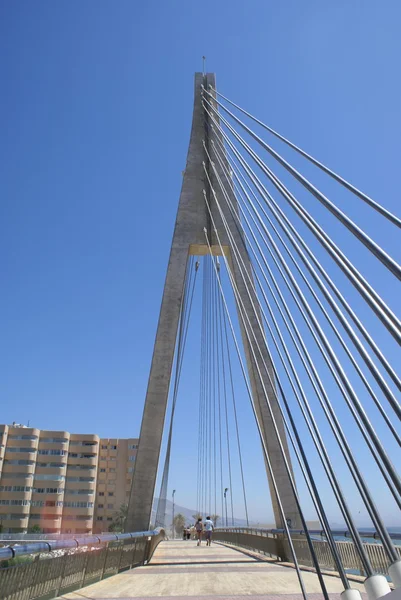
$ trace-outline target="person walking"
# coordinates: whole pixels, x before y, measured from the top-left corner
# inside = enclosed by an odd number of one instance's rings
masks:
[[[207,546],[211,546],[212,535],[214,528],[214,524],[210,517],[211,516],[208,516],[205,521],[206,539],[206,544]]]
[[[199,546],[201,545],[203,530],[203,526],[202,519],[203,518],[199,517],[195,525],[195,527],[197,535],[198,543],[197,541],[197,546]]]

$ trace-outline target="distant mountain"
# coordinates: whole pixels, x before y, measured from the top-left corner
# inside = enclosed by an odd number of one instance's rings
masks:
[[[197,513],[196,509],[191,509],[175,504],[174,507],[175,516],[179,513],[183,514],[186,519],[187,519],[188,523],[192,523],[194,520],[193,515]],[[171,524],[172,518],[172,508],[173,504],[171,500],[166,500],[166,525]],[[241,527],[246,527],[247,523],[245,519],[234,518],[234,526]],[[158,498],[155,498],[152,511],[152,523],[155,523],[158,502]],[[258,526],[262,527],[262,525],[254,521],[249,523],[250,526]],[[217,525],[222,525],[222,521],[220,518]],[[229,515],[229,525],[231,525],[231,519]],[[209,516],[205,514],[204,517]]]

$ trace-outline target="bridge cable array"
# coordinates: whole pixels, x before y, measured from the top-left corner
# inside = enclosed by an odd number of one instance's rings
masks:
[[[177,351],[173,389],[172,406],[165,459],[159,496],[157,505],[155,522],[157,527],[165,527],[165,523],[167,492],[171,453],[174,419],[184,355],[188,332],[197,277],[199,266],[199,262],[194,260],[192,255],[187,265],[183,298],[181,306],[177,347]]]
[[[329,489],[353,541],[363,572],[367,574],[366,587],[370,599],[375,599],[389,590],[386,580],[378,575],[366,544],[362,542],[355,515],[353,490],[375,529],[389,563],[389,575],[395,586],[401,587],[401,561],[376,501],[367,464],[372,465],[376,482],[396,512],[401,508],[401,479],[391,456],[400,456],[401,439],[400,370],[401,319],[370,280],[377,273],[392,285],[399,285],[401,268],[397,261],[341,209],[225,105],[229,105],[290,148],[363,202],[388,227],[401,228],[401,219],[273,129],[211,87],[201,89],[205,128],[204,153],[204,200],[210,226],[204,229],[206,254],[196,260],[189,256],[177,344],[171,418],[156,523],[165,526],[166,500],[174,415],[198,268],[203,270],[200,327],[200,372],[196,511],[200,515],[221,513],[226,525],[236,526],[233,491],[239,480],[247,526],[251,524],[247,497],[243,445],[240,437],[243,393],[237,388],[237,364],[251,408],[282,525],[304,599],[308,596],[296,552],[296,538],[285,510],[257,410],[267,410],[313,563],[325,598],[329,597],[304,512],[305,501],[296,484],[287,449],[287,438],[345,590],[353,595],[342,552],[332,532],[323,479]],[[361,273],[350,253],[357,250],[371,268],[368,278]],[[264,151],[285,173],[281,179],[260,153]],[[260,382],[263,397],[256,400],[251,377]],[[306,200],[310,197],[319,201],[319,210],[306,209]],[[225,493],[229,490],[230,523],[224,507]],[[290,189],[292,180],[299,190],[298,198]],[[238,337],[239,332],[249,351],[247,356]],[[234,473],[233,450],[240,473]],[[239,323],[232,316],[235,307]],[[330,222],[334,233],[329,235]]]
[[[288,338],[292,343],[333,433],[368,513],[380,537],[390,562],[394,567],[399,557],[337,416],[337,410],[332,403],[299,327],[271,267],[274,265],[320,352],[396,503],[400,508],[400,478],[391,459],[374,427],[356,390],[325,330],[328,324],[351,364],[370,396],[399,448],[401,439],[399,433],[400,405],[385,374],[401,390],[399,376],[312,250],[244,157],[238,148],[243,149],[310,229],[395,339],[399,343],[400,321],[377,292],[365,279],[312,216],[221,114],[216,105],[222,108],[303,185],[398,279],[400,266],[351,220],[215,98],[211,91],[203,91],[203,105],[211,143],[204,145],[208,168],[204,165],[206,179],[229,241],[233,260],[239,270],[256,318],[262,331],[263,326],[252,298],[262,296],[261,309],[263,319],[310,434],[368,577],[372,577],[374,572],[320,432],[314,413],[302,384],[303,379],[296,367],[261,280],[260,273],[282,320]],[[279,371],[273,364],[275,383],[270,381],[279,406],[278,390],[290,421],[290,428],[284,409],[280,408],[286,428],[297,455],[316,509],[333,552],[333,557],[344,583],[344,572],[335,553],[335,545],[330,537],[328,522],[294,422]],[[224,258],[239,312],[256,364],[270,377],[245,307],[241,307],[241,299],[228,263]],[[247,273],[228,222],[225,216],[227,208],[244,244],[252,255],[252,273]],[[399,227],[399,219],[348,183],[347,188],[355,193],[393,224]],[[352,351],[352,346],[356,349],[394,413],[380,401],[379,396]],[[337,302],[342,304],[379,361],[374,361]],[[354,346],[349,344],[312,285],[310,276]],[[304,291],[308,290],[324,318],[322,324]],[[218,189],[216,194],[209,173],[211,168]],[[223,199],[227,206],[222,211],[218,198]],[[294,269],[302,279],[302,287],[294,275]],[[205,191],[205,198],[211,218],[212,214]],[[269,256],[268,260],[260,244],[265,246]],[[344,185],[346,181],[334,174],[337,180]],[[279,243],[291,261],[286,260]],[[213,224],[214,234],[218,237],[217,227]],[[263,309],[263,305],[267,306],[268,316]],[[264,398],[269,403],[267,391]]]

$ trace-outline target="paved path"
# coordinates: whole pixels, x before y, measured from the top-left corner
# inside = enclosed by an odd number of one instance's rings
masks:
[[[282,566],[271,560],[266,560],[217,544],[208,547],[204,545],[197,547],[195,541],[167,541],[159,545],[149,565],[126,571],[100,582],[60,597],[69,600],[135,599],[166,598],[173,596],[178,600],[190,597],[201,600],[216,596],[221,600],[230,600],[246,595],[248,600],[302,600],[296,573],[293,568]],[[305,584],[311,600],[319,600],[323,598],[317,576],[310,572],[303,572]],[[328,591],[333,600],[339,600],[342,589],[341,582],[337,577],[325,576]],[[354,586],[362,591],[363,587],[355,582]]]

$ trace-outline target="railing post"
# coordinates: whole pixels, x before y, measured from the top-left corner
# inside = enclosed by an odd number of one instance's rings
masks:
[[[131,563],[130,568],[132,568],[135,563],[135,557],[137,544],[137,540],[135,537],[134,542],[134,547],[133,549]]]
[[[107,543],[104,549],[105,551],[105,557],[103,563],[102,569],[101,580],[103,580],[106,566],[109,550],[109,544]]]
[[[55,596],[57,597],[61,594],[60,593],[64,577],[66,566],[68,559],[68,552],[63,555],[63,565],[62,570],[60,576],[59,582],[57,587]]]
[[[121,564],[121,561],[124,551],[125,540],[121,546],[121,548],[119,558],[117,570],[117,573],[119,573]]]
[[[83,553],[85,558],[83,572],[83,574],[80,587],[83,587],[84,585],[85,578],[87,569],[90,552],[86,552],[84,553]]]

